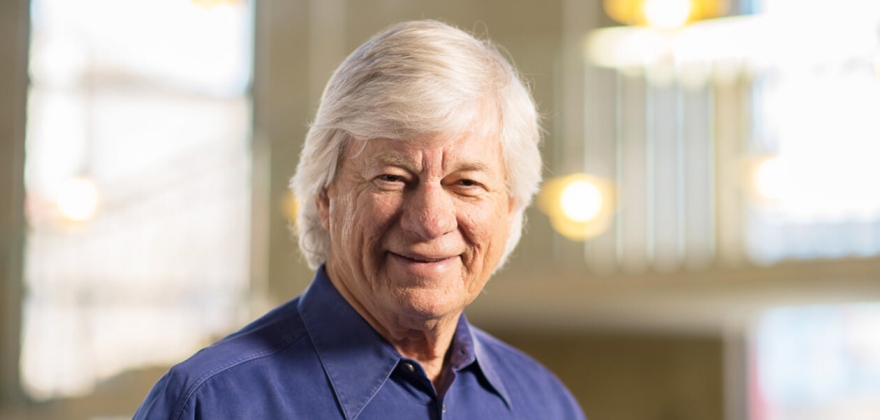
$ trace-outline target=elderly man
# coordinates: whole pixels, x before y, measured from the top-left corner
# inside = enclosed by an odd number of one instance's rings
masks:
[[[511,65],[492,46],[450,26],[432,21],[416,21],[395,25],[355,50],[339,67],[327,85],[291,185],[301,204],[297,227],[301,248],[316,276],[304,294],[171,369],[154,388],[136,414],[135,419],[584,419],[578,404],[558,380],[534,360],[470,325],[462,313],[518,243],[525,210],[540,182],[539,130],[534,102]]]

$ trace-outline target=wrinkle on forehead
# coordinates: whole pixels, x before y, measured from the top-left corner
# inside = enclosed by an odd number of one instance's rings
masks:
[[[393,152],[379,154],[374,158],[377,163],[384,165],[399,167],[403,168],[413,173],[420,173],[424,165],[419,162],[401,155]],[[443,170],[456,171],[470,171],[491,172],[490,166],[483,162],[472,160],[458,161],[454,162],[454,167],[450,168],[446,168],[446,159],[444,159],[443,166]]]

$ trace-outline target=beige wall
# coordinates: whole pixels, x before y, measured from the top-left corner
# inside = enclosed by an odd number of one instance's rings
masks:
[[[720,420],[724,418],[722,364],[722,342],[719,338],[705,337],[567,333],[534,332],[530,333],[496,331],[496,335],[538,359],[557,374],[576,397],[590,420]]]

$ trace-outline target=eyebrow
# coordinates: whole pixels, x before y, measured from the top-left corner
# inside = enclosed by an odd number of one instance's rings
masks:
[[[375,160],[380,164],[400,167],[414,173],[418,173],[420,169],[419,166],[409,159],[394,154],[378,155]],[[472,161],[470,162],[463,162],[457,165],[454,169],[454,171],[476,171],[489,172],[489,168],[485,163]]]
[[[381,164],[384,165],[401,167],[411,172],[418,172],[418,166],[412,161],[403,157],[397,155],[389,154],[384,154],[376,157],[376,161]]]

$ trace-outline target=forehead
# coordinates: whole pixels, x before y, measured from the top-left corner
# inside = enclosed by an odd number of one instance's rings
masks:
[[[468,134],[457,136],[426,136],[422,138],[409,140],[375,139],[350,147],[345,159],[355,161],[367,166],[400,166],[416,172],[438,166],[446,171],[469,170],[503,173],[503,164],[501,158],[501,144],[495,136],[481,136]]]

